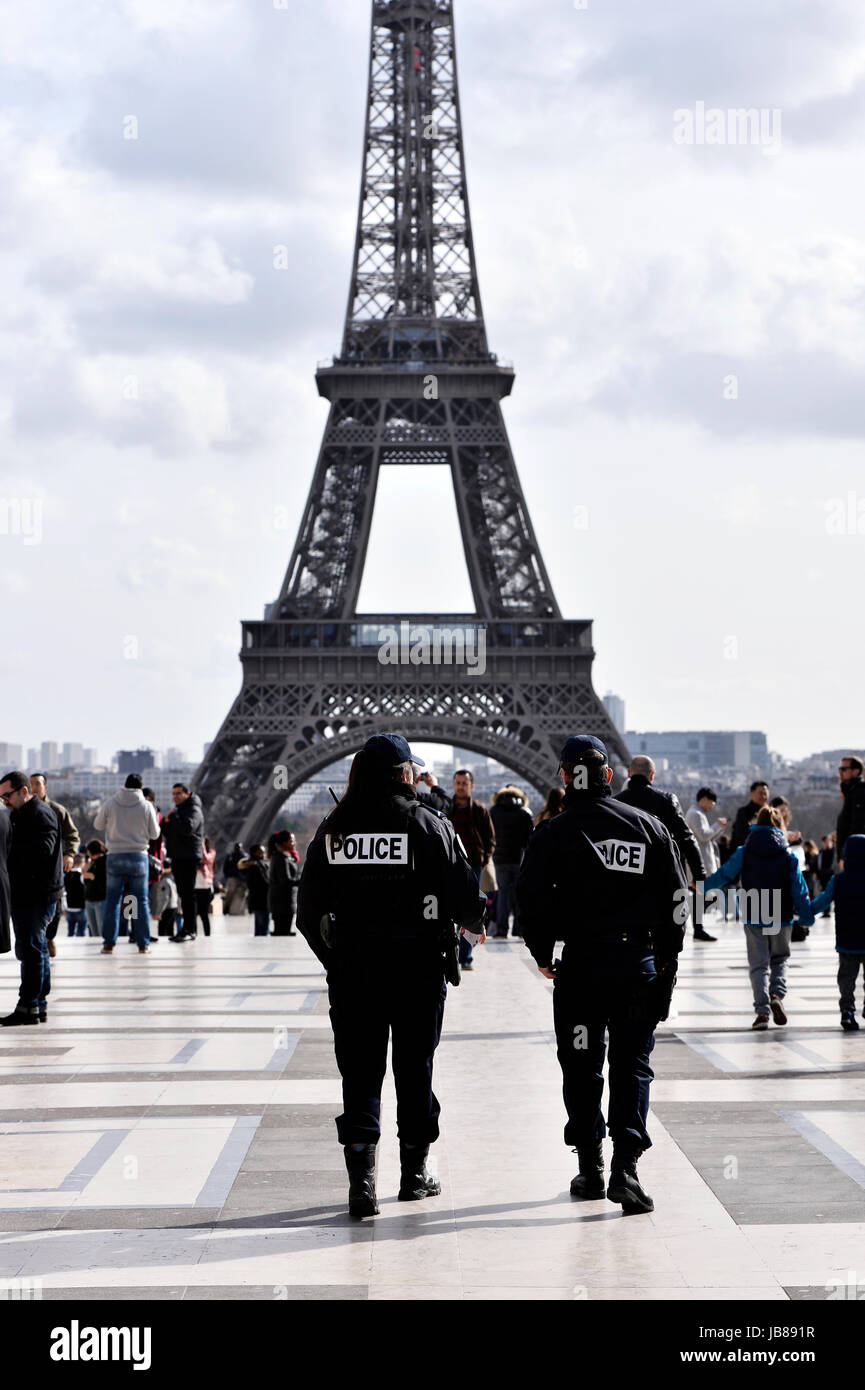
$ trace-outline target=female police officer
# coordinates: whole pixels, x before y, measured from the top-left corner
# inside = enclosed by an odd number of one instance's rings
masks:
[[[299,892],[298,927],[327,970],[336,1059],[343,1081],[343,1113],[336,1121],[350,1179],[349,1211],[359,1217],[378,1214],[375,1186],[376,1147],[380,1136],[381,1090],[391,1032],[401,1167],[400,1200],[417,1200],[440,1193],[440,1184],[425,1170],[430,1145],[438,1138],[440,1106],[432,1090],[433,1057],[440,1038],[446,992],[445,977],[458,984],[454,922],[476,940],[483,941],[485,899],[449,820],[416,799],[412,763],[423,766],[400,735],[384,734],[372,737],[354,759],[346,794],[320,827],[308,851]]]

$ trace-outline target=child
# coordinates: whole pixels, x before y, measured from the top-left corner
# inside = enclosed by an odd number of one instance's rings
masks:
[[[158,922],[158,936],[173,937],[177,910],[179,899],[177,888],[171,871],[170,862],[165,860],[161,876],[153,886],[151,892],[151,912]]]
[[[855,834],[848,837],[845,848],[843,872],[833,875],[826,887],[812,905],[814,912],[825,912],[834,901],[836,946],[839,957],[838,982],[840,994],[841,1026],[845,1032],[860,1031],[855,1015],[855,987],[860,967],[865,971],[865,835]]]

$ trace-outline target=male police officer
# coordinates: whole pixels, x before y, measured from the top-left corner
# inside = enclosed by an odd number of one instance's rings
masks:
[[[336,1059],[343,1081],[343,1113],[336,1121],[350,1179],[349,1210],[356,1217],[378,1215],[375,1185],[376,1148],[380,1135],[381,1092],[391,1031],[401,1167],[400,1201],[439,1195],[441,1185],[425,1169],[430,1145],[438,1138],[440,1106],[432,1090],[433,1057],[440,1038],[446,992],[445,977],[458,984],[454,922],[476,943],[484,940],[485,898],[454,829],[443,815],[417,801],[412,764],[423,766],[402,736],[384,733],[371,738],[354,760],[346,794],[320,827],[308,851],[299,891],[298,927],[327,970]]]
[[[652,816],[612,797],[609,784],[612,778],[604,744],[589,734],[570,737],[561,752],[560,767],[566,790],[563,814],[538,826],[528,843],[518,885],[523,935],[543,976],[554,980],[554,1018],[567,1119],[564,1142],[577,1148],[580,1172],[571,1185],[572,1196],[587,1199],[604,1197],[603,1138],[607,1132],[601,1110],[605,1033],[609,1032],[609,1126],[614,1148],[607,1198],[621,1204],[625,1213],[652,1211],[653,1201],[638,1183],[636,1160],[652,1144],[646,1129],[652,1071],[649,1064],[656,1022],[667,1017],[688,908],[684,872],[668,831]],[[552,957],[557,938],[566,942],[562,960],[554,964]]]

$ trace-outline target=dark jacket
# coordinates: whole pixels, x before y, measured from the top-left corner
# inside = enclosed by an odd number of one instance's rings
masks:
[[[826,911],[833,900],[835,905],[835,926],[836,950],[843,954],[865,954],[865,835],[854,835],[847,840],[844,871],[833,876],[824,891],[812,902],[812,908],[815,913]]]
[[[573,950],[581,960],[603,954],[625,942],[649,950],[661,968],[676,959],[682,948],[688,913],[688,894],[683,867],[668,831],[654,817],[613,797],[608,787],[577,790],[572,783],[566,790],[563,813],[539,825],[528,843],[517,887],[522,934],[538,966],[549,967],[556,941],[564,941],[566,954]]]
[[[193,793],[162,820],[162,833],[168,855],[172,861],[194,861],[197,865],[201,859],[204,835],[204,818],[201,801],[197,795]]]
[[[865,833],[865,776],[860,776],[851,780],[849,784],[842,787],[844,803],[837,822],[837,851],[839,863],[844,861],[844,849],[846,841],[851,835],[860,835]]]
[[[761,808],[750,799],[745,805],[737,810],[730,838],[731,851],[734,851],[745,843],[752,823],[756,818]]]
[[[0,953],[7,953],[11,948],[10,918],[11,906],[10,884],[7,863],[11,839],[11,823],[9,813],[0,807]]]
[[[409,990],[417,975],[444,977],[443,929],[451,923],[476,931],[482,930],[486,900],[446,817],[427,807],[408,784],[395,784],[380,797],[360,807],[340,835],[329,833],[327,819],[321,824],[308,851],[300,883],[297,927],[329,971],[351,961],[377,968],[397,959],[400,963],[402,987]],[[334,916],[333,938],[329,945],[321,934],[321,921]]]
[[[767,911],[763,911],[763,903],[747,897],[741,915],[744,925],[761,926],[789,926],[796,915],[801,926],[814,925],[814,911],[797,857],[789,848],[783,831],[770,826],[755,826],[750,831],[745,845],[738,848],[726,863],[707,878],[704,885],[707,893],[734,882],[741,873],[741,885],[746,894],[753,892],[774,894],[777,890],[781,895],[781,923],[772,916],[775,904],[773,896],[765,900]]]
[[[247,906],[250,913],[269,911],[269,875],[267,860],[245,859],[240,861],[239,870],[247,887]]]
[[[67,909],[72,910],[83,910],[86,902],[85,893],[85,884],[79,869],[74,869],[64,873],[64,881]]]
[[[12,905],[50,904],[61,901],[63,889],[63,850],[60,829],[56,815],[47,804],[32,795],[21,807],[11,813],[12,840],[8,861]]]
[[[467,805],[467,828],[460,833],[469,862],[474,867],[482,867],[488,863],[495,850],[495,833],[489,811],[484,805],[469,798]],[[449,818],[453,824],[459,824],[453,820],[455,812],[465,811],[465,807],[459,809],[452,800]]]
[[[274,918],[292,914],[296,908],[298,883],[300,878],[300,867],[293,857],[284,855],[277,847],[270,860],[269,872],[268,908]]]
[[[106,898],[107,884],[107,855],[99,855],[91,860],[87,872],[93,875],[92,880],[84,879],[85,897],[87,902],[104,902]]]
[[[683,864],[688,867],[692,879],[696,882],[701,881],[705,875],[700,848],[692,831],[685,820],[679,801],[674,793],[662,791],[653,786],[645,776],[637,774],[631,777],[627,786],[617,795],[617,799],[655,816],[668,831],[676,846]]]
[[[820,882],[821,888],[825,888],[833,875],[833,869],[835,857],[835,849],[833,845],[828,848],[821,847],[818,859],[818,877]]]
[[[428,789],[426,797],[418,796],[421,803],[427,802],[434,809],[449,817],[451,804],[451,799],[443,789],[437,783]]]
[[[494,863],[505,865],[517,865],[521,863],[526,845],[534,827],[533,818],[520,797],[511,792],[503,791],[497,795],[489,812],[495,835]]]

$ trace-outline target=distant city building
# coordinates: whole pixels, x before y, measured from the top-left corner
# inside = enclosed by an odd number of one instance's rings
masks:
[[[66,742],[62,745],[61,758],[61,766],[65,768],[79,767],[84,765],[84,749],[83,744]]]
[[[187,760],[183,751],[175,747],[169,747],[164,752],[162,763],[162,767],[174,767],[186,765]]]
[[[40,770],[40,754],[39,749],[30,748],[27,754],[27,766],[26,770],[29,772],[36,772]]]
[[[30,770],[35,771],[41,770],[46,771],[55,770],[60,767],[60,754],[59,745],[55,742],[47,741],[42,743],[39,758],[40,768]]]
[[[125,776],[131,773],[142,773],[146,770],[152,770],[155,765],[154,751],[146,747],[134,751],[120,750],[117,754],[117,761],[118,773]]]
[[[10,743],[0,743],[0,763],[3,771],[21,769],[24,759],[24,753],[23,746]]]
[[[768,768],[770,760],[766,734],[754,731],[653,731],[647,732],[627,731],[626,739],[632,755],[645,754],[669,768],[711,769],[720,768]]]
[[[51,794],[62,803],[65,797],[72,798],[90,799],[102,802],[123,786],[127,774],[101,767],[90,769],[78,769],[66,772],[51,778]],[[161,769],[149,768],[141,770],[145,785],[152,789],[158,805],[164,809],[170,808],[172,800],[171,793],[173,785],[179,781],[188,782],[191,776],[191,765],[179,768]]]
[[[623,699],[609,691],[603,698],[603,703],[616,729],[623,735],[625,734],[625,703]]]
[[[98,763],[98,750],[94,748],[84,748],[81,766],[85,768],[94,768]]]

